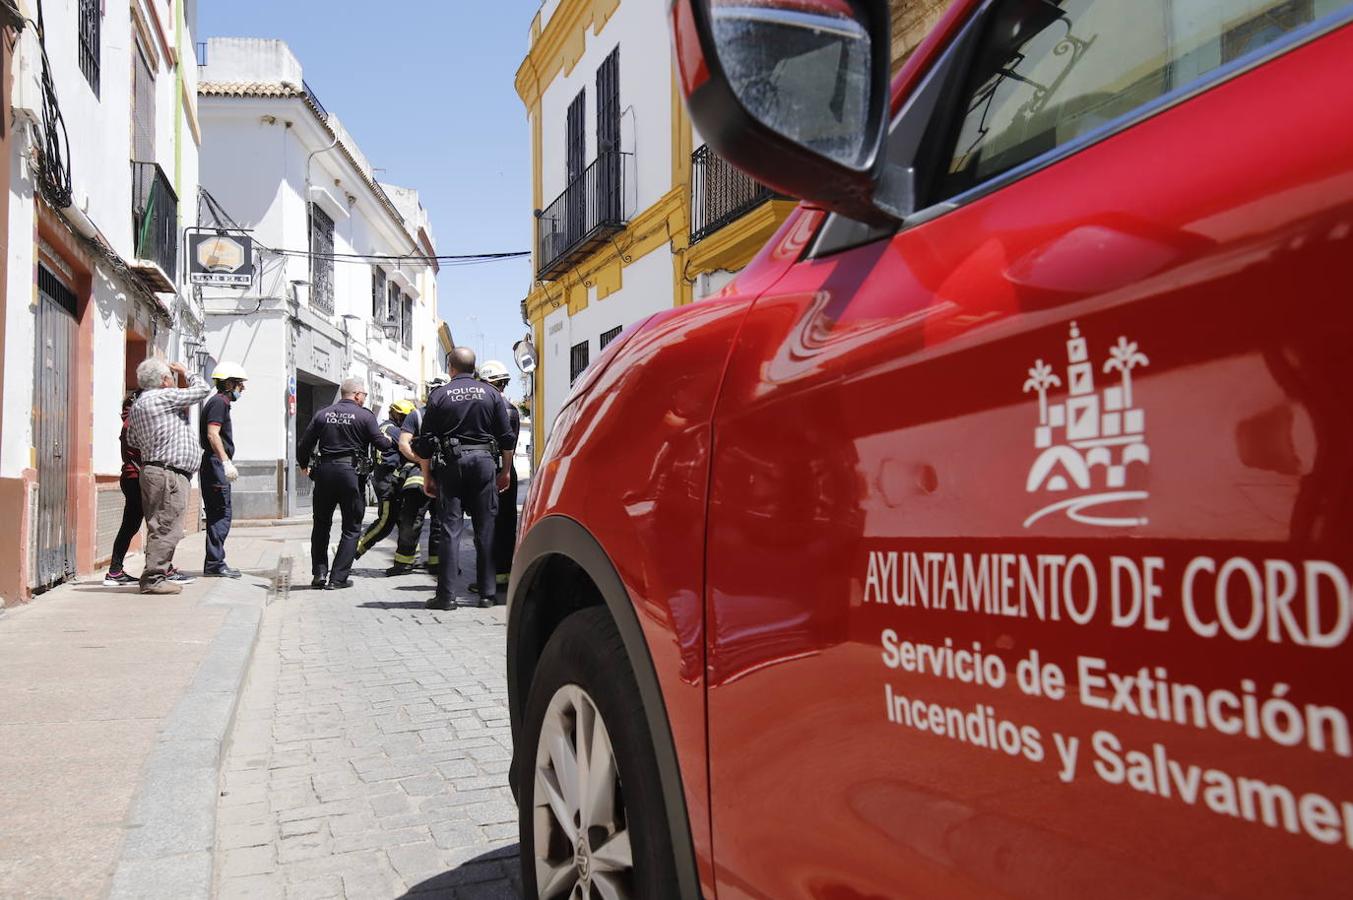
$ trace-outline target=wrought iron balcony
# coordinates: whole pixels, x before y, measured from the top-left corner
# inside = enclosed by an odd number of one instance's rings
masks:
[[[708,145],[702,145],[692,153],[692,200],[690,244],[694,244],[714,233],[778,195],[775,191],[761,184],[713,152]]]
[[[163,170],[153,162],[132,162],[133,207],[132,211],[134,259],[131,265],[147,288],[156,293],[171,293],[177,290],[178,214],[178,198]]]
[[[539,216],[536,225],[538,278],[548,280],[624,228],[627,222],[623,207],[627,164],[633,156],[619,152],[601,153]]]

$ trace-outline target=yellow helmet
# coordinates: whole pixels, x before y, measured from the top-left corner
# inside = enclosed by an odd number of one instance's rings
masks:
[[[411,400],[406,399],[402,399],[393,402],[390,407],[391,411],[406,416],[414,410],[415,406]]]

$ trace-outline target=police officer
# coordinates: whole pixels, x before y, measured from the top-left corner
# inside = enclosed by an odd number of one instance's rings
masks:
[[[498,586],[505,586],[508,582],[514,553],[517,527],[517,506],[518,478],[515,467],[509,459],[507,467],[510,476],[508,488],[498,497],[498,511],[495,517],[494,538],[494,566]],[[496,389],[507,407],[510,428],[514,436],[520,433],[520,412],[515,406],[507,402],[504,392],[511,379],[511,375],[505,364],[496,360],[489,360],[480,367],[480,378]]]
[[[447,356],[452,379],[430,395],[419,437],[414,444],[426,481],[424,491],[434,498],[434,528],[441,538],[436,594],[425,606],[434,609],[448,609],[457,604],[451,589],[457,571],[464,510],[469,511],[478,545],[475,580],[480,592],[479,606],[492,606],[497,587],[493,561],[493,531],[499,492],[509,487],[509,472],[516,435],[511,429],[505,404],[498,393],[475,378],[475,353],[467,347],[456,347]],[[434,453],[433,440],[439,445]]]
[[[245,388],[247,374],[243,367],[235,363],[223,361],[216,366],[211,375],[217,390],[204,404],[199,421],[200,444],[203,454],[199,475],[206,521],[204,576],[240,578],[240,571],[227,565],[225,558],[225,542],[230,530],[232,519],[231,484],[238,478],[238,471],[232,461],[235,450],[231,412],[232,403],[239,400]]]
[[[347,378],[340,385],[340,401],[316,413],[298,443],[297,458],[304,476],[314,469],[313,518],[311,545],[313,586],[333,590],[351,587],[350,574],[365,508],[364,491],[359,471],[373,445],[385,452],[395,446],[380,430],[374,414],[364,408],[367,392],[365,383],[360,378]],[[328,545],[335,506],[340,509],[342,521],[341,538],[330,571],[328,563]]]
[[[391,404],[389,419],[380,423],[379,429],[394,445],[391,449],[382,451],[374,470],[372,485],[379,503],[379,513],[375,522],[363,533],[358,541],[355,558],[360,558],[366,551],[389,535],[398,519],[402,495],[402,472],[405,462],[398,445],[401,427],[407,416],[415,411],[413,402],[409,400],[398,400]]]

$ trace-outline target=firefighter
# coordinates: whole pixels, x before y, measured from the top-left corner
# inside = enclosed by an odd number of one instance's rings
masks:
[[[409,414],[403,422],[400,435],[400,453],[414,465],[404,476],[404,490],[399,517],[397,546],[393,565],[385,571],[387,576],[399,576],[415,571],[424,515],[432,503],[423,491],[424,479],[417,457],[412,448],[412,440],[420,433],[422,418],[426,411],[425,407]],[[440,538],[437,529],[431,528],[429,533],[427,568],[435,573],[439,564]],[[436,389],[449,382],[449,375],[439,374],[427,380],[428,398]]]
[[[225,544],[232,522],[232,484],[238,477],[238,471],[232,461],[235,450],[231,417],[231,405],[240,399],[248,376],[244,368],[236,363],[222,361],[218,364],[211,375],[217,391],[203,405],[199,425],[202,456],[199,478],[206,520],[205,549],[203,571],[205,576],[239,578],[242,573],[225,562]]]
[[[379,424],[380,431],[393,443],[391,449],[380,451],[380,457],[374,468],[372,483],[379,504],[379,513],[376,520],[366,530],[359,539],[355,558],[359,558],[368,550],[390,534],[399,518],[401,501],[404,495],[402,487],[405,466],[407,461],[400,455],[399,442],[400,429],[409,414],[416,412],[412,400],[403,399],[391,403],[389,419]]]

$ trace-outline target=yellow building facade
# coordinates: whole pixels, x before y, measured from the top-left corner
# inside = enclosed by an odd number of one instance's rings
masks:
[[[526,109],[532,142],[533,286],[521,304],[538,356],[532,399],[533,446],[540,449],[575,377],[619,330],[658,310],[693,302],[716,292],[750,261],[791,211],[795,201],[775,195],[717,157],[692,126],[680,95],[672,64],[665,3],[648,0],[545,0],[530,26],[529,50],[516,74],[516,89]],[[900,64],[951,0],[894,0],[894,57]]]

